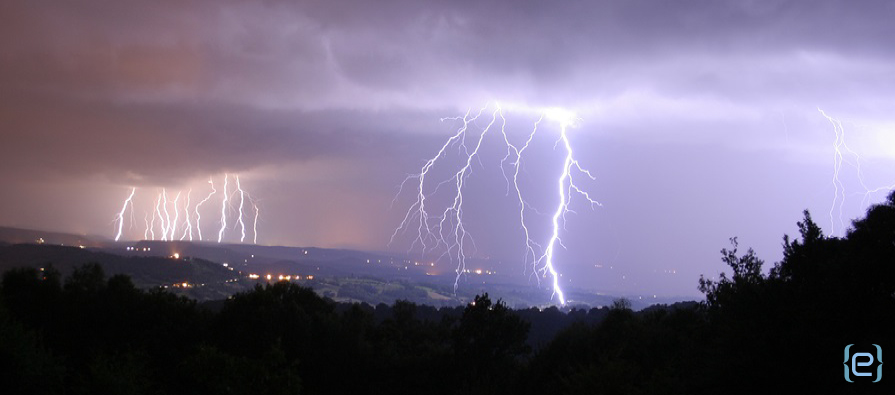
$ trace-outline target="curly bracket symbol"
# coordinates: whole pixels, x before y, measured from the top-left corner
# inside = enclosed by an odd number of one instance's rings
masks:
[[[844,363],[843,361],[844,369],[844,376],[846,381],[850,383],[854,383],[853,382],[849,377],[849,368],[848,364],[849,358],[849,348],[855,344],[850,344],[845,347],[844,352]]]

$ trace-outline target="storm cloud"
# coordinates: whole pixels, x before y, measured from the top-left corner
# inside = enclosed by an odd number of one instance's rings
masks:
[[[126,188],[182,187],[221,173],[242,173],[265,201],[267,243],[383,249],[402,212],[387,209],[399,183],[437,150],[454,126],[439,120],[497,101],[535,107],[564,107],[575,111],[582,120],[574,137],[588,165],[600,176],[591,189],[607,204],[595,213],[580,210],[570,227],[581,236],[569,236],[568,269],[586,287],[695,293],[695,275],[719,271],[716,254],[729,236],[740,235],[773,261],[783,232],[792,233],[801,210],[809,207],[821,217],[830,209],[833,132],[818,108],[846,121],[851,147],[864,156],[866,184],[887,185],[895,180],[895,91],[894,3],[887,1],[506,1],[189,1],[29,1],[0,3],[0,171],[5,191],[0,197],[0,224],[104,234]],[[521,255],[512,232],[500,229],[503,218],[481,225],[483,254],[508,260]],[[588,271],[597,263],[613,261],[632,272],[680,271],[681,277],[621,286],[616,276]],[[864,207],[851,205],[846,216],[858,216]],[[535,156],[551,162],[549,149]]]

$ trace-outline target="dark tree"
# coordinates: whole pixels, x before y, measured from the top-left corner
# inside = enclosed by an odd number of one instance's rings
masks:
[[[467,389],[491,393],[500,390],[506,390],[515,380],[513,372],[517,371],[520,359],[531,351],[526,341],[530,325],[509,310],[503,302],[492,303],[487,293],[476,297],[465,309],[455,330],[452,335],[458,366],[462,368],[461,383],[465,383]]]

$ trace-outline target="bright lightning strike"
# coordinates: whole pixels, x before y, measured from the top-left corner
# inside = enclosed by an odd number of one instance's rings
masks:
[[[181,190],[169,196],[165,187],[160,190],[153,206],[145,211],[144,220],[145,226],[142,236],[144,240],[155,240],[158,233],[160,241],[194,240],[193,231],[197,233],[199,242],[203,240],[202,225],[202,206],[211,200],[213,196],[220,191],[216,190],[213,177],[207,180],[211,191],[194,205],[192,203],[192,188],[189,188],[184,198]],[[251,228],[253,243],[257,244],[260,210],[255,199],[243,185],[239,176],[235,175],[235,189],[230,190],[229,174],[225,174],[220,213],[220,228],[218,234],[218,243],[223,242],[228,230],[228,222],[233,222],[232,229],[240,228],[239,242],[244,242],[248,235],[246,221],[251,220]],[[135,221],[135,205],[136,187],[133,187],[131,192],[115,216],[115,230],[114,239],[118,242],[125,234],[123,223],[128,209],[130,212],[132,229]],[[227,218],[234,209],[238,212],[234,219]],[[238,208],[234,207],[237,192],[239,201]]]
[[[582,190],[573,182],[572,175],[573,168],[579,172],[586,175],[593,180],[594,178],[589,171],[581,167],[578,161],[574,158],[573,151],[566,132],[568,123],[564,120],[561,124],[561,139],[566,149],[566,157],[564,162],[563,171],[558,180],[558,187],[559,203],[552,219],[553,231],[544,254],[539,260],[545,261],[542,272],[549,272],[552,276],[554,292],[560,301],[561,304],[565,304],[564,296],[558,282],[558,275],[553,264],[554,252],[557,244],[561,244],[561,240],[559,236],[560,218],[565,222],[565,216],[569,211],[569,205],[573,192],[576,192],[584,197],[592,206],[601,204],[590,197],[588,193]]]
[[[826,114],[821,108],[817,109],[832,125],[835,138],[833,144],[833,171],[832,182],[834,194],[829,214],[831,223],[830,235],[835,234],[836,230],[835,226],[837,218],[840,227],[840,231],[844,231],[845,227],[843,210],[846,202],[846,189],[842,181],[842,169],[844,163],[855,169],[858,182],[863,190],[862,206],[866,206],[872,194],[882,191],[888,191],[895,188],[895,184],[873,189],[867,186],[862,172],[860,155],[849,147],[846,143],[846,133],[841,121]]]
[[[258,234],[257,230],[258,220],[260,213],[260,211],[257,205],[253,201],[253,208],[255,212],[255,214],[253,222],[253,244],[257,244],[257,240]]]
[[[562,246],[560,228],[565,222],[572,196],[576,194],[583,196],[593,207],[601,205],[573,181],[573,174],[582,174],[593,180],[593,175],[582,167],[574,155],[567,131],[575,119],[574,114],[566,110],[553,108],[539,110],[540,116],[521,148],[511,143],[506,131],[506,120],[501,106],[497,105],[490,113],[490,119],[476,137],[470,127],[488,110],[488,105],[474,113],[470,110],[462,117],[445,118],[441,120],[459,121],[461,125],[432,158],[428,159],[419,172],[406,177],[398,192],[398,196],[410,180],[416,185],[416,200],[408,209],[402,221],[391,236],[390,245],[398,235],[414,228],[415,234],[409,250],[419,247],[424,254],[440,248],[445,249],[439,259],[446,256],[456,264],[455,292],[462,274],[467,273],[466,260],[475,247],[473,239],[464,224],[464,189],[467,180],[472,173],[472,162],[477,159],[483,142],[496,123],[500,122],[500,135],[507,151],[501,163],[509,194],[510,179],[507,175],[504,166],[509,160],[513,168],[512,184],[520,207],[519,220],[525,236],[526,249],[523,259],[526,265],[531,265],[536,278],[551,276],[553,294],[561,304],[565,304],[565,296],[559,284],[559,274],[555,266],[555,252],[557,245]],[[566,153],[562,170],[557,180],[558,203],[552,218],[552,232],[542,253],[537,252],[543,247],[533,240],[526,221],[526,203],[519,185],[519,175],[523,154],[534,138],[543,119],[559,123],[561,135],[555,144],[562,142]],[[427,181],[430,171],[455,147],[464,163],[450,178],[431,187]],[[427,200],[445,185],[452,185],[453,201],[438,215],[430,212]],[[475,140],[475,146],[467,146],[467,137]]]
[[[171,228],[171,222],[170,213],[168,209],[169,204],[168,202],[166,189],[163,189],[162,196],[162,204],[161,208],[164,214],[164,219],[162,227],[162,234],[163,232],[162,240],[169,240],[169,235]]]
[[[182,192],[178,192],[173,202],[174,220],[169,222],[169,226],[168,233],[169,234],[168,238],[173,241],[175,237],[179,217],[178,202]]]
[[[161,193],[160,192],[156,205],[156,214],[158,215],[160,223],[160,228],[162,231],[162,235],[161,240],[166,240],[166,238],[164,232],[166,228],[165,226],[164,217],[161,211],[162,199],[163,194]],[[153,234],[153,238],[154,240],[154,236]]]
[[[223,190],[223,194],[221,214],[221,227],[219,231],[217,243],[221,243],[226,227],[226,216],[228,201],[228,195],[227,191],[228,183],[228,176],[229,175],[225,174]]]
[[[181,236],[180,240],[184,240],[188,234],[190,242],[193,240],[192,231],[192,225],[190,219],[190,214],[189,210],[190,202],[190,197],[192,189],[189,189],[188,191],[186,203],[184,208],[185,216],[186,227],[185,227],[183,235]]]
[[[134,187],[124,203],[121,210],[116,217],[116,220],[118,227],[117,233],[114,240],[117,241],[120,239],[123,230],[124,214],[129,205],[130,205],[133,211],[132,204],[132,200],[135,194],[136,188]]]
[[[241,235],[240,242],[244,242],[245,236],[246,236],[245,229],[245,224],[243,220],[243,213],[245,198],[245,193],[241,187],[238,174],[236,177],[236,187],[240,195],[240,201],[238,211],[238,215],[237,222],[241,227]]]
[[[210,199],[216,192],[214,185],[213,178],[210,178],[208,182],[212,190],[206,197],[206,198],[201,201],[195,206],[196,222],[196,227],[199,241],[203,240],[202,236],[200,223],[201,215],[199,209],[202,205]]]

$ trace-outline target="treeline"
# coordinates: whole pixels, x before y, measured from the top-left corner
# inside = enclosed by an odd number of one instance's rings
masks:
[[[162,291],[146,291],[136,288],[127,276],[117,275],[107,279],[100,264],[89,264],[77,269],[64,282],[51,265],[43,270],[24,268],[5,272],[0,290],[0,370],[13,393],[297,393],[355,393],[370,389],[388,393],[425,390],[438,393],[454,393],[463,382],[467,389],[486,388],[491,392],[502,390],[502,385],[515,382],[533,348],[543,344],[572,322],[596,324],[609,314],[609,308],[562,312],[556,308],[511,311],[502,302],[493,303],[487,294],[477,297],[473,305],[438,309],[399,300],[392,305],[343,304],[319,297],[312,289],[286,282],[256,286],[252,291],[235,295],[220,306],[213,303],[203,304]],[[530,331],[532,321],[538,330]]]
[[[784,237],[784,259],[767,270],[751,250],[741,255],[733,238],[731,248],[722,250],[722,259],[733,272],[714,281],[700,278],[698,286],[706,295],[705,303],[633,312],[623,299],[610,308],[564,313],[556,309],[514,311],[482,294],[466,307],[437,309],[400,301],[390,306],[340,305],[316,295],[313,290],[288,283],[259,286],[210,309],[161,291],[139,291],[126,276],[105,277],[99,265],[85,265],[63,281],[54,270],[17,269],[4,274],[0,288],[0,373],[4,393],[225,394],[258,393],[352,394],[356,393],[471,394],[541,394],[564,393],[673,394],[781,392],[790,389],[820,389],[822,393],[866,393],[888,383],[847,383],[843,378],[843,347],[848,344],[878,344],[891,351],[895,318],[895,192],[882,204],[871,207],[843,238],[825,237],[806,211],[797,241]]]

